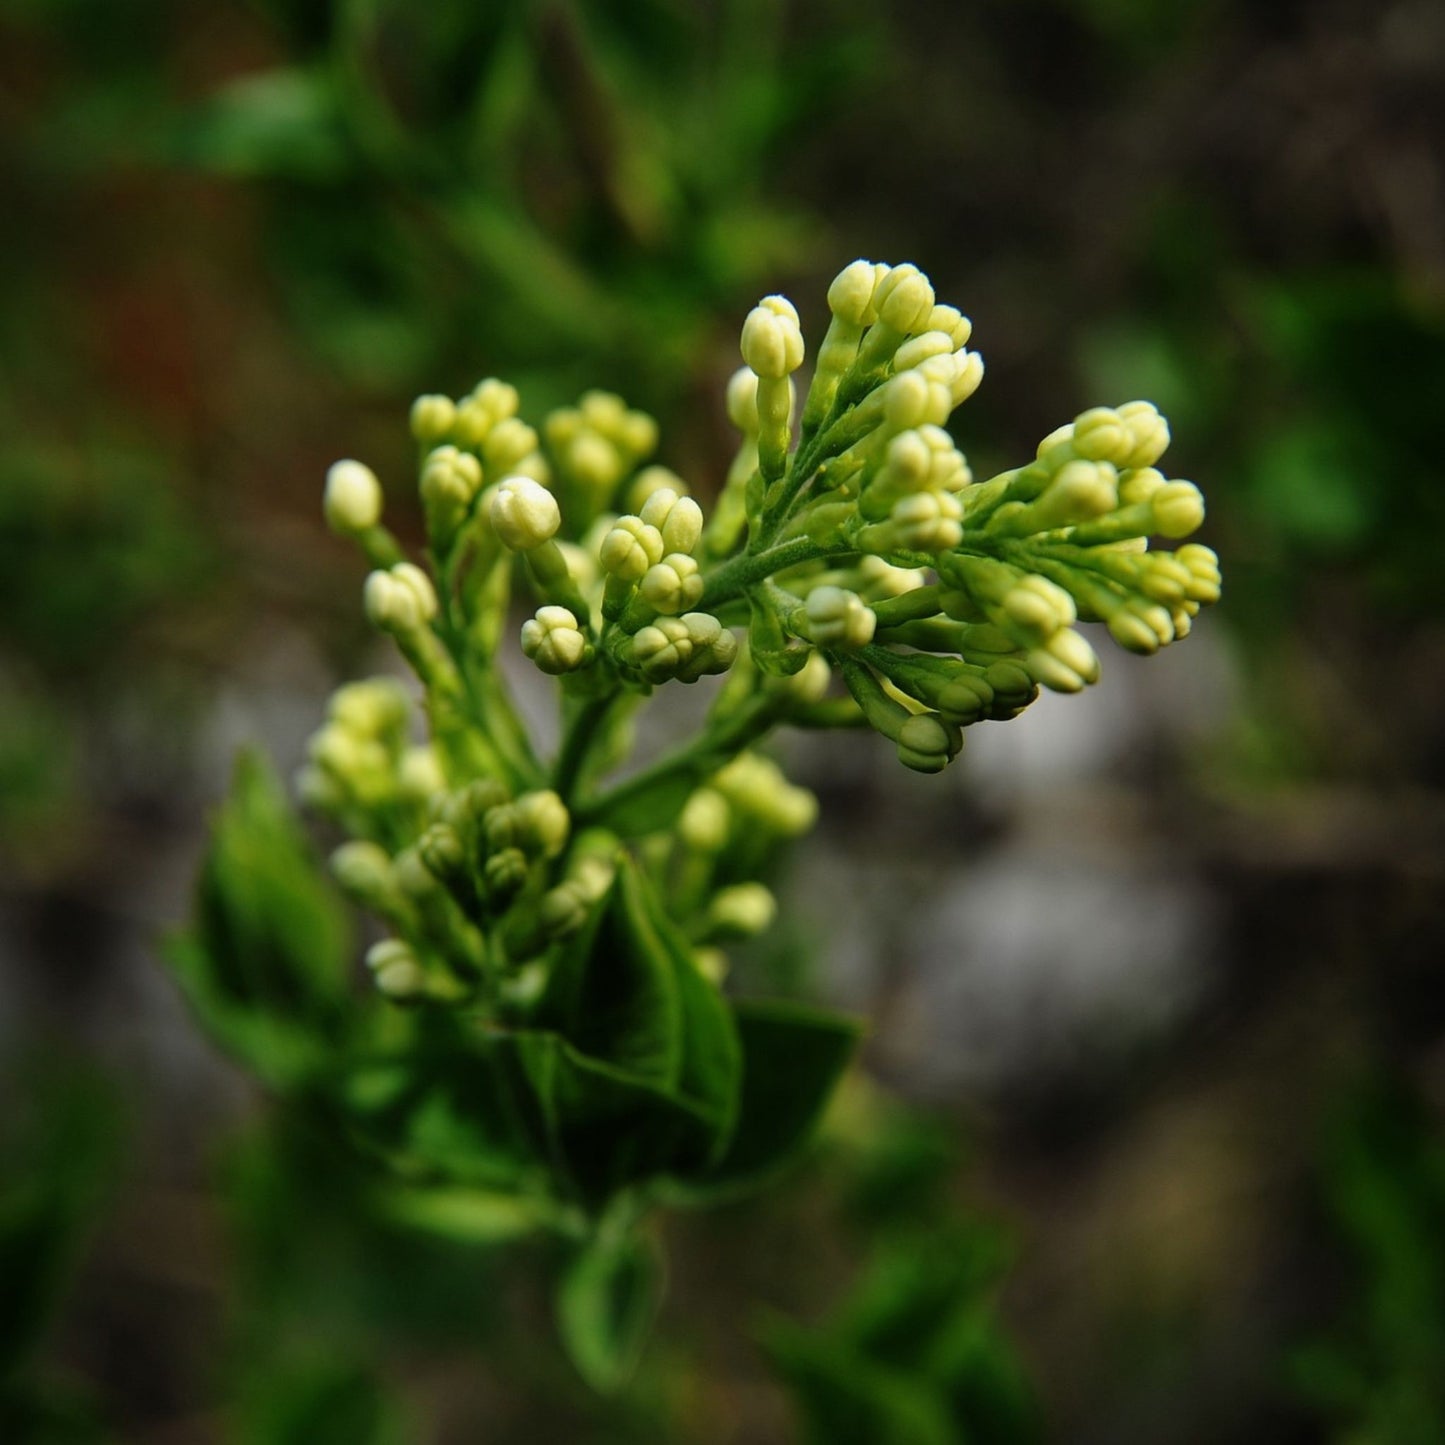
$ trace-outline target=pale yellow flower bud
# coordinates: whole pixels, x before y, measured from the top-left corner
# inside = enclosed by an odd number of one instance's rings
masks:
[[[328,525],[337,533],[344,536],[352,536],[376,526],[381,517],[383,498],[380,482],[373,470],[356,460],[343,460],[332,465],[328,470],[323,501],[323,509]]]
[[[556,498],[544,487],[530,478],[514,477],[501,482],[492,498],[490,516],[492,527],[505,546],[517,551],[531,550],[551,538],[558,530],[561,522],[560,511]]]

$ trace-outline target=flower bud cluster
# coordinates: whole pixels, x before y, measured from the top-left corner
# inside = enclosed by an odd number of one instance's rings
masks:
[[[309,739],[308,760],[298,775],[298,788],[311,805],[340,818],[359,817],[394,805],[410,791],[402,775],[411,752],[406,743],[412,707],[403,686],[392,678],[373,678],[345,684],[332,695],[325,724]]]
[[[658,424],[646,413],[628,408],[620,396],[595,389],[584,394],[576,406],[554,410],[546,418],[543,431],[562,483],[562,492],[577,521],[583,524],[610,505],[624,479],[657,448]]]
[[[729,468],[699,491],[717,498],[707,513],[678,474],[652,462],[658,427],[615,395],[597,390],[530,427],[514,387],[490,378],[461,400],[423,396],[411,410],[429,547],[423,570],[381,525],[381,485],[361,462],[339,462],[328,475],[324,506],[331,527],[357,541],[371,562],[364,609],[419,674],[431,742],[410,742],[406,696],[391,682],[356,684],[338,693],[301,777],[305,793],[353,834],[332,860],[344,890],[386,922],[394,936],[369,959],[379,988],[397,1001],[435,1001],[512,989],[597,912],[624,849],[633,846],[711,978],[723,968],[713,945],[766,928],[775,904],[760,879],[774,850],[813,824],[817,802],[755,748],[776,726],[868,726],[887,737],[909,769],[937,773],[959,754],[966,727],[1016,717],[1044,688],[1072,693],[1096,681],[1101,667],[1086,627],[1099,623],[1121,647],[1146,655],[1183,636],[1221,590],[1216,555],[1188,539],[1204,520],[1199,489],[1159,471],[1170,430],[1149,402],[1092,408],[1046,437],[1027,464],[980,482],[946,426],[984,374],[969,322],[916,267],[858,260],[840,271],[828,291],[829,319],[799,411],[807,350],[796,308],[769,295],[746,316],[725,409],[742,440]],[[618,781],[609,779],[631,750],[633,715],[655,687],[725,673],[696,737]],[[531,594],[519,635],[522,654],[559,684],[560,744],[544,759],[497,663],[518,589]]]

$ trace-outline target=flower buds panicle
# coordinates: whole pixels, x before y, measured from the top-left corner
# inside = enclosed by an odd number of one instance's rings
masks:
[[[376,473],[359,461],[343,460],[333,464],[327,472],[323,503],[325,517],[332,530],[341,536],[355,536],[377,526],[381,516],[383,503],[382,489]]]
[[[539,609],[533,618],[524,623],[521,632],[522,651],[542,672],[556,676],[572,672],[588,664],[593,659],[593,645],[568,609],[553,604]]]
[[[527,551],[538,547],[555,535],[561,524],[561,513],[556,499],[546,487],[528,477],[514,477],[501,482],[492,497],[490,508],[490,519],[493,530],[505,546],[514,551]]]
[[[609,391],[591,391],[532,427],[513,386],[489,377],[465,397],[421,396],[411,409],[430,570],[412,564],[381,522],[381,484],[361,462],[340,461],[328,473],[323,506],[330,527],[357,540],[371,564],[363,604],[422,681],[421,707],[390,678],[339,689],[297,780],[306,797],[352,835],[331,859],[340,886],[396,932],[367,957],[379,989],[397,1001],[466,1001],[479,1013],[537,999],[564,941],[598,920],[626,849],[666,896],[689,943],[720,978],[726,962],[706,945],[765,929],[776,902],[752,876],[778,844],[813,825],[818,801],[750,746],[773,726],[872,726],[911,770],[938,773],[961,751],[964,727],[1016,717],[1044,688],[1076,693],[1099,677],[1099,659],[1078,625],[1099,624],[1121,648],[1146,656],[1186,635],[1222,587],[1216,554],[1186,539],[1205,519],[1199,489],[1157,469],[1170,441],[1167,423],[1148,401],[1088,409],[1048,435],[1025,464],[978,483],[945,425],[984,375],[967,316],[939,299],[918,267],[855,260],[828,287],[829,318],[795,434],[795,378],[808,353],[796,308],[781,296],[766,296],[745,318],[726,413],[742,436],[735,456],[699,489],[719,496],[708,520],[679,475],[655,463],[657,424]],[[725,673],[699,738],[618,782],[612,777],[631,745],[634,709],[654,686]],[[538,749],[496,660],[516,586],[531,591],[520,650],[543,673],[564,678],[560,746]],[[414,714],[432,729],[429,741],[413,741]]]
[[[629,409],[621,397],[606,391],[588,391],[575,406],[552,411],[543,423],[546,442],[562,476],[572,489],[566,495],[592,513],[609,503],[619,484],[656,449],[658,434],[656,422],[644,412]]]

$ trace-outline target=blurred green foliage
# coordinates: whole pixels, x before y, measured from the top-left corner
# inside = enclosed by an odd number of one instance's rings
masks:
[[[100,1424],[97,1406],[85,1384],[50,1366],[45,1350],[59,1308],[113,1184],[121,1139],[121,1118],[107,1082],[88,1070],[52,1062],[9,1071],[5,1080],[6,1110],[0,1114],[0,1276],[0,1438],[32,1445],[70,1445],[110,1438]]]
[[[1380,1079],[1359,1089],[1332,1120],[1322,1160],[1327,1204],[1354,1266],[1350,1288],[1329,1331],[1296,1353],[1291,1363],[1297,1388],[1316,1406],[1339,1442],[1368,1441],[1375,1445],[1433,1445],[1445,1437],[1445,1150],[1434,1111],[1396,1080]]]

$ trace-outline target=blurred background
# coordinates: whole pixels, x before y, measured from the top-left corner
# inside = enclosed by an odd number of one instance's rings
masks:
[[[211,0],[0,0],[0,1437],[8,1441],[429,1441],[1340,1442],[1445,1442],[1445,492],[1445,8],[1430,0],[1249,4],[1242,0],[837,0]],[[673,1280],[660,1334],[632,1391],[607,1403],[575,1381],[549,1334],[542,1261],[411,1236],[350,1206],[349,1161],[281,1120],[187,1016],[156,945],[185,914],[206,824],[239,743],[258,742],[289,771],[338,680],[389,662],[359,614],[360,561],[320,521],[324,467],[351,454],[378,469],[402,533],[420,537],[404,409],[421,390],[460,394],[489,373],[517,382],[530,418],[599,384],[660,417],[663,460],[709,492],[731,453],[721,399],[743,313],[762,293],[784,289],[818,337],[827,279],[854,256],[916,261],[972,319],[989,375],[953,428],[980,476],[1011,464],[1085,406],[1150,397],[1174,424],[1169,471],[1204,485],[1227,594],[1185,645],[1147,662],[1110,651],[1100,688],[973,731],[961,763],[937,780],[905,774],[879,740],[850,735],[791,745],[790,768],[822,796],[822,822],[783,880],[786,925],[739,970],[745,987],[823,997],[873,1020],[864,1061],[810,1167],[760,1199],[669,1223]]]

